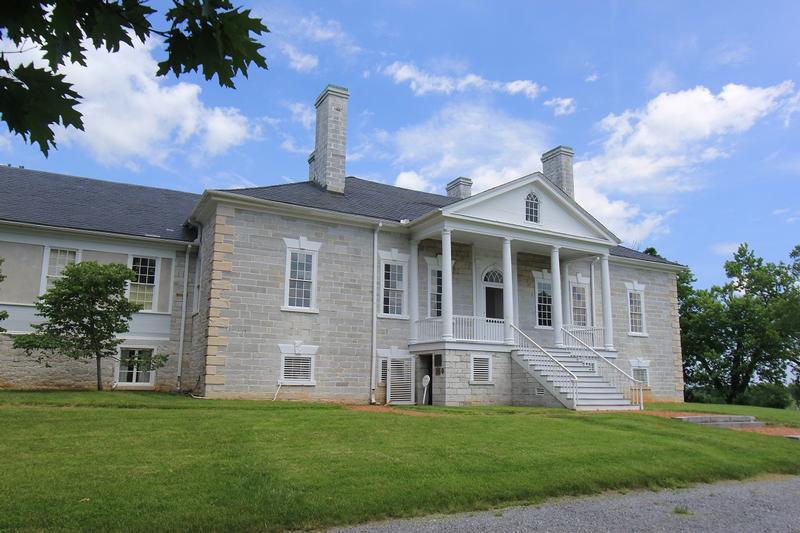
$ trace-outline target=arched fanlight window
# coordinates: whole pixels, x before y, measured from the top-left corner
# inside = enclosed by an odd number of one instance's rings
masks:
[[[484,282],[503,284],[503,275],[501,271],[494,269],[487,271],[484,277]]]
[[[529,193],[526,198],[525,209],[525,215],[526,221],[530,222],[539,223],[540,219],[540,205],[538,197],[533,193]]]

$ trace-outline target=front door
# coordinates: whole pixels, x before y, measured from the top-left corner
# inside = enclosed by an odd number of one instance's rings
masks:
[[[503,288],[485,286],[485,300],[486,318],[504,319],[503,293]]]

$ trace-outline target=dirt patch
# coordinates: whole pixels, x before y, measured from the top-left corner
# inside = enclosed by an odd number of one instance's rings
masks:
[[[783,426],[762,426],[764,427],[748,428],[735,428],[739,431],[753,432],[766,435],[783,436],[787,436],[800,435],[800,428],[787,427]]]
[[[414,410],[400,409],[384,405],[358,405],[356,406],[350,406],[349,409],[357,411],[388,413],[415,416],[430,417],[443,416],[443,413],[427,412]]]

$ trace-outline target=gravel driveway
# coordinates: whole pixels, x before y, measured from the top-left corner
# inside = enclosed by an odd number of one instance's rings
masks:
[[[655,492],[647,491],[557,500],[539,505],[507,508],[491,511],[367,524],[348,529],[337,529],[332,531],[353,532],[504,532],[540,531],[555,532],[624,531],[662,531],[666,532],[695,531],[732,533],[741,531],[768,532],[800,532],[800,477],[782,477],[769,480],[738,482],[727,482],[684,489]]]

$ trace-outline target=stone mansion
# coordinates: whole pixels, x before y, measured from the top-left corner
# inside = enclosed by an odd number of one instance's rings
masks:
[[[676,285],[680,264],[620,246],[620,240],[574,200],[573,150],[563,145],[542,154],[543,169],[473,195],[469,178],[457,177],[447,185],[447,195],[413,191],[346,175],[345,168],[348,90],[328,85],[316,100],[316,135],[307,181],[235,190],[206,190],[202,195],[0,166],[0,254],[7,279],[0,284],[0,309],[9,312],[0,341],[0,387],[92,387],[95,365],[59,358],[46,367],[10,347],[12,335],[29,332],[37,318],[33,304],[70,262],[124,263],[136,272],[128,297],[144,306],[133,318],[117,359],[106,359],[102,379],[114,389],[180,390],[211,398],[247,398],[393,404],[562,406],[573,409],[635,409],[650,400],[682,401],[683,385]],[[168,354],[167,366],[153,370],[136,362],[143,350]]]

